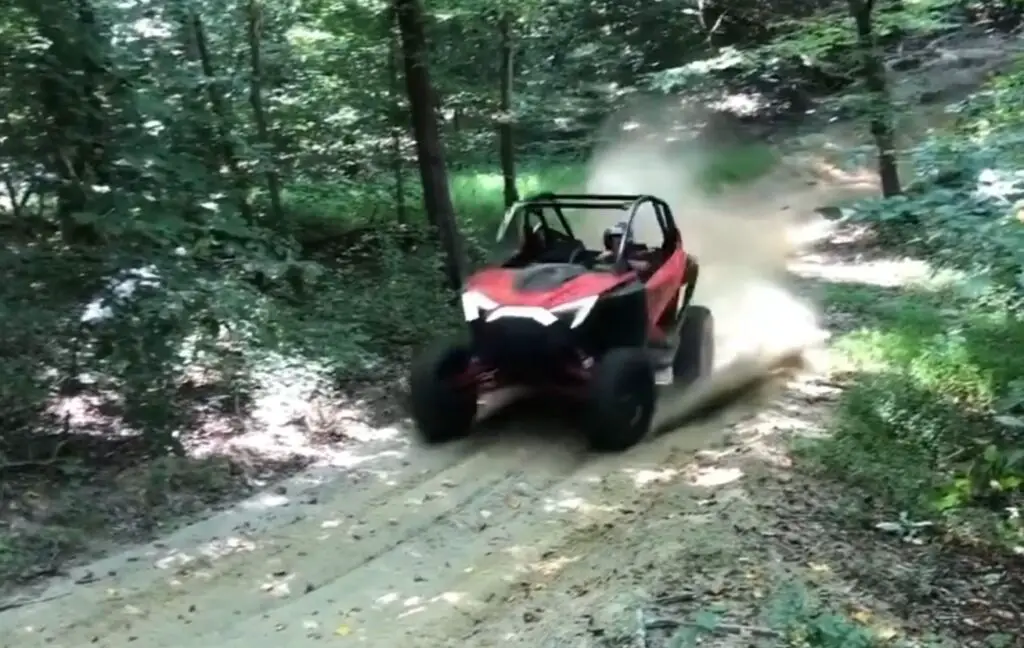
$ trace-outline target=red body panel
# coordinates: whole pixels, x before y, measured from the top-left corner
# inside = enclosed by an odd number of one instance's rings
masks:
[[[550,308],[587,297],[600,294],[617,286],[636,279],[634,273],[618,275],[604,272],[591,272],[574,279],[553,290],[537,292],[522,292],[515,288],[514,281],[517,270],[504,268],[493,268],[482,270],[469,278],[466,288],[479,291],[500,305],[530,306]]]
[[[500,305],[552,308],[584,298],[602,294],[619,286],[637,280],[637,273],[588,272],[552,290],[534,292],[518,290],[515,283],[519,269],[498,267],[481,270],[468,279],[464,289],[478,291]],[[690,279],[686,274],[688,257],[680,241],[670,257],[661,264],[645,283],[647,327],[649,339],[654,342],[665,342],[666,331],[662,329],[666,322],[665,313],[671,311],[673,322],[681,289]],[[492,371],[473,362],[465,377],[466,382],[475,386],[481,395],[504,386],[499,375]],[[576,378],[560,385],[546,387],[577,396],[589,380],[589,367],[582,365],[565,367],[567,375]]]
[[[517,289],[514,284],[516,269],[491,268],[480,271],[468,279],[466,289],[477,290],[501,305],[528,306],[551,308],[593,295],[598,295],[618,286],[636,280],[636,273],[615,274],[603,272],[592,272],[581,276],[551,291],[533,292],[523,292]],[[680,246],[655,272],[646,282],[646,295],[649,337],[656,342],[662,340],[666,334],[657,326],[664,312],[675,305],[680,289],[685,279],[687,255]]]
[[[674,300],[678,299],[680,288],[685,280],[687,254],[679,246],[675,251],[656,271],[647,282],[648,332],[649,337],[656,342],[664,339],[666,333],[658,327],[658,323],[666,309],[675,307]]]

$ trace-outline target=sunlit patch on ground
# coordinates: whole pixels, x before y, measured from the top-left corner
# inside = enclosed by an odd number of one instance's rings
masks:
[[[674,480],[679,476],[680,472],[677,468],[662,468],[657,470],[647,469],[625,469],[625,473],[631,476],[635,484],[639,488],[643,488],[649,485],[657,483],[669,482]]]
[[[904,286],[910,284],[926,282],[933,274],[933,267],[925,261],[913,259],[891,260],[869,260],[846,263],[837,263],[821,255],[806,257],[790,264],[790,270],[803,277],[834,283],[854,283],[890,287]]]
[[[724,468],[707,467],[697,469],[696,474],[692,477],[691,482],[694,486],[703,487],[717,487],[732,483],[742,478],[743,474],[742,470],[734,467]]]
[[[86,619],[66,620],[112,641],[130,642],[120,623],[141,617],[188,633],[231,631],[246,639],[272,637],[280,646],[326,636],[349,637],[368,645],[397,645],[413,636],[425,645],[442,645],[456,635],[472,646],[477,631],[530,646],[577,626],[586,638],[619,636],[634,646],[640,628],[654,633],[687,629],[695,614],[717,603],[718,624],[707,644],[728,648],[779,635],[753,614],[762,602],[780,597],[776,585],[789,578],[813,585],[834,599],[858,603],[850,612],[858,623],[875,622],[867,596],[829,560],[807,558],[822,530],[809,523],[809,503],[772,490],[796,477],[787,449],[791,439],[820,434],[839,388],[802,362],[811,348],[824,346],[827,331],[814,303],[784,277],[784,263],[765,263],[779,274],[768,278],[737,263],[716,265],[714,247],[705,236],[704,252],[710,252],[702,295],[720,316],[721,380],[695,390],[702,397],[771,372],[787,353],[799,352],[803,374],[780,370],[773,386],[719,414],[615,457],[594,458],[555,438],[487,444],[480,438],[442,448],[425,449],[408,443],[403,425],[373,422],[373,400],[341,400],[324,394],[324,371],[274,368],[263,374],[243,430],[188,446],[193,454],[248,453],[281,458],[299,456],[310,470],[230,509],[203,526],[136,553],[132,562],[91,568],[108,582],[69,587],[76,604],[126,583],[132,596]],[[789,270],[821,282],[853,282],[884,286],[927,280],[930,270],[912,262],[841,263],[825,254],[802,256]],[[836,228],[820,221],[785,244],[796,248],[837,234]],[[860,192],[862,177],[829,167],[815,171],[816,181],[844,182]],[[174,616],[187,607],[184,592],[207,603],[183,624]],[[467,180],[466,191],[491,191],[501,180],[494,175]],[[759,250],[725,236],[724,259]],[[771,206],[797,211],[819,205],[815,199]],[[253,485],[268,486],[273,474],[252,478]],[[770,219],[749,228],[754,233],[769,231]],[[771,247],[759,261],[778,261]],[[164,591],[168,573],[174,579],[171,596]],[[161,585],[147,583],[154,570]]]

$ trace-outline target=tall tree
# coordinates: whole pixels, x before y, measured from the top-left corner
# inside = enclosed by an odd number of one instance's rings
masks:
[[[435,95],[429,74],[424,10],[419,0],[393,0],[401,37],[406,83],[423,192],[424,207],[431,224],[436,228],[445,258],[445,272],[449,285],[454,289],[461,287],[464,267],[463,252],[449,187],[446,163],[435,112]]]
[[[80,0],[75,3],[48,2],[28,3],[37,21],[40,34],[49,44],[42,54],[39,79],[40,102],[46,118],[51,170],[58,181],[57,218],[64,236],[69,242],[96,242],[97,231],[88,218],[80,218],[87,212],[98,214],[104,210],[94,203],[96,186],[112,184],[108,112],[106,108],[112,94],[118,90],[120,82],[113,73],[107,57],[108,45],[90,0]]]
[[[869,125],[878,151],[878,169],[883,195],[889,197],[901,194],[902,190],[896,160],[895,130],[893,124],[891,97],[888,90],[884,63],[873,30],[873,11],[875,4],[874,0],[848,0],[848,7],[855,24],[860,61],[860,69],[864,86],[868,93],[870,109]]]
[[[397,30],[393,7],[386,14],[386,31],[388,42],[388,92],[389,96],[388,123],[391,137],[392,161],[392,173],[394,184],[394,196],[396,207],[396,218],[399,223],[406,223],[404,156],[403,138],[406,130],[400,125],[405,123],[406,113],[403,106],[399,68],[403,62],[400,47],[400,35]]]
[[[263,6],[259,0],[247,0],[247,30],[250,64],[249,102],[252,109],[257,136],[260,144],[270,150],[272,146],[269,123],[263,104],[262,93],[263,67],[261,47],[261,35],[263,24]],[[271,216],[275,222],[282,222],[283,212],[280,183],[272,155],[265,159],[267,186],[270,200]]]
[[[254,223],[253,212],[248,200],[248,183],[242,168],[240,158],[233,143],[231,129],[231,116],[228,102],[224,95],[215,70],[208,40],[202,18],[198,12],[193,11],[185,17],[193,35],[195,49],[204,79],[210,107],[216,120],[218,132],[217,137],[224,163],[227,168],[234,190],[239,212],[248,223]]]
[[[514,134],[514,118],[512,104],[512,93],[514,78],[514,53],[511,29],[511,12],[507,9],[503,9],[499,17],[500,67],[500,97],[498,130],[500,155],[503,179],[503,190],[506,207],[518,200],[516,184]]]

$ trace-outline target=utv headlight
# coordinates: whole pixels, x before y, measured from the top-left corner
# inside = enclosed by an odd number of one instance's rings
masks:
[[[566,315],[574,313],[570,324],[570,328],[575,328],[581,325],[590,314],[597,302],[599,297],[595,295],[563,304],[550,309],[550,312],[556,315]]]
[[[470,322],[477,320],[484,314],[495,309],[500,305],[485,295],[477,291],[466,291],[461,296],[461,300],[465,321]]]

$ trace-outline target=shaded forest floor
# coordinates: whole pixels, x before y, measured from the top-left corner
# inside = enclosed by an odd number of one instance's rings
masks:
[[[953,542],[898,518],[899,512],[870,492],[821,478],[819,464],[791,451],[796,443],[829,434],[837,403],[851,378],[841,368],[794,378],[784,390],[754,394],[699,429],[715,429],[716,440],[660,455],[646,471],[630,469],[631,480],[651,484],[647,492],[616,487],[603,495],[611,508],[537,556],[534,563],[568,561],[521,576],[524,586],[497,607],[469,613],[466,627],[430,626],[434,632],[480,646],[496,644],[499,636],[514,637],[522,645],[566,645],[548,641],[574,638],[595,645],[685,646],[690,640],[718,646],[882,646],[887,645],[1018,646],[1024,588],[1014,561],[992,544]],[[277,416],[254,425],[245,408],[209,404],[185,456],[148,461],[128,440],[75,450],[76,463],[46,458],[31,470],[12,472],[2,485],[4,534],[0,539],[0,575],[12,591],[50,576],[85,587],[119,579],[116,569],[79,568],[85,560],[164,535],[256,493],[286,499],[298,496],[277,480],[317,467],[339,475],[358,475],[372,448],[403,435],[396,383],[385,383],[344,398],[338,392],[322,391],[314,398],[281,393],[267,407],[280,410]],[[895,257],[845,230],[796,264],[806,292],[821,298],[833,336],[841,336],[864,323],[863,303],[895,305],[927,277],[927,264]],[[822,161],[798,182],[805,186],[849,180],[847,200],[871,190],[870,174],[848,175]],[[516,476],[520,459],[502,460],[512,492],[500,517],[540,499],[541,483],[521,491]],[[482,480],[466,466],[478,460],[469,455],[451,471]],[[405,449],[399,463],[411,471],[420,464]],[[444,478],[441,490],[458,488],[459,481]],[[802,199],[794,194],[795,209],[813,207]],[[495,587],[477,580],[470,589]],[[549,578],[560,574],[558,588]]]
[[[51,443],[39,443],[46,450],[41,459],[0,466],[0,580],[8,590],[67,573],[69,567],[129,545],[144,542],[204,518],[313,465],[345,465],[349,458],[347,450],[391,423],[400,415],[396,399],[385,395],[398,388],[391,383],[326,393],[310,400],[295,399],[286,406],[293,420],[278,426],[254,420],[250,411],[215,407],[201,400],[182,404],[200,413],[197,431],[185,443],[185,455],[150,456],[140,437],[95,433],[63,437]],[[101,427],[114,429],[117,420],[110,420]],[[88,404],[71,405],[89,411]],[[101,417],[103,413],[90,412],[90,417]]]
[[[1019,646],[1024,588],[1017,559],[989,544],[966,545],[925,528],[890,526],[899,514],[870,492],[828,479],[799,447],[829,438],[839,401],[854,378],[841,363],[771,378],[725,409],[622,457],[588,460],[568,443],[510,433],[509,438],[414,454],[382,433],[349,456],[351,468],[313,472],[305,485],[273,488],[206,530],[187,531],[87,568],[72,568],[65,585],[53,585],[44,596],[54,602],[27,603],[4,627],[0,645],[42,646],[58,636],[104,645],[197,646],[228,636],[227,646],[333,641],[350,635],[372,645],[392,645],[402,637],[413,646],[631,646],[914,647]],[[830,243],[799,260],[800,290],[812,295],[850,284],[884,302],[930,281],[926,266],[859,243],[859,232],[839,232]],[[843,336],[864,322],[849,300],[832,298],[824,318],[834,336]]]
[[[813,448],[832,443],[840,403],[859,378],[835,348],[827,371],[813,370],[789,379],[784,388],[766,386],[759,412],[738,423],[719,442],[697,452],[674,478],[686,485],[655,495],[663,499],[621,532],[623,544],[636,543],[638,558],[593,590],[604,594],[587,597],[598,613],[584,621],[594,646],[838,647],[843,646],[922,648],[973,646],[1024,646],[1018,630],[1024,619],[1021,553],[989,538],[960,536],[894,508],[877,490],[850,483],[864,457],[848,455],[846,470],[823,469]],[[864,229],[846,228],[794,265],[804,291],[824,297],[824,318],[834,340],[876,323],[862,312],[863,301],[873,301],[879,309],[907,307],[900,296],[928,290],[934,279],[927,263],[885,251]],[[640,538],[658,538],[649,548]]]

